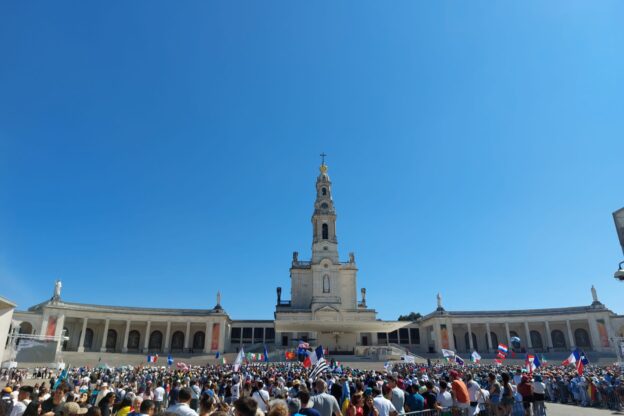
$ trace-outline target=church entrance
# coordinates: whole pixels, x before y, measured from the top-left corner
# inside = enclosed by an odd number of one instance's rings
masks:
[[[356,343],[356,334],[352,333],[332,331],[333,332],[318,332],[318,344],[328,349],[330,354],[339,355],[353,354]]]

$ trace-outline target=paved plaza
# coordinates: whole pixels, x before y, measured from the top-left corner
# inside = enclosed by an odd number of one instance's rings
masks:
[[[624,411],[614,411],[606,409],[601,409],[587,408],[575,406],[558,404],[549,403],[547,406],[547,416],[595,416],[602,415],[624,415]]]

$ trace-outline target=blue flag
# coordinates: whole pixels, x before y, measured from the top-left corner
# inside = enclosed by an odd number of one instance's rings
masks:
[[[67,378],[67,369],[63,369],[61,373],[55,382],[53,387],[52,390],[56,390],[57,388],[61,383],[63,381]]]
[[[269,362],[268,351],[265,343],[264,348],[264,360],[265,362]]]
[[[173,365],[174,361],[173,357],[170,354],[167,359],[167,364],[169,365]]]
[[[457,355],[455,355],[455,362],[461,366],[463,366],[465,364],[463,360],[464,359],[462,359]]]
[[[215,359],[218,359],[220,357],[220,353],[218,350],[215,355]]]

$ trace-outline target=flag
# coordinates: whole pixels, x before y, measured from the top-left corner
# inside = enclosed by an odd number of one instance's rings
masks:
[[[220,355],[220,353],[218,350],[215,355],[215,359],[219,359]]]
[[[266,344],[264,346],[264,362],[269,362],[269,359],[268,352]]]
[[[173,357],[171,356],[173,355],[168,355],[167,362],[168,366],[173,365],[174,361]]]
[[[157,354],[155,355],[148,354],[147,357],[147,363],[156,363],[158,359],[158,355]]]
[[[63,369],[61,373],[55,382],[53,388],[52,386],[52,390],[56,390],[61,383],[66,379],[68,374],[67,369],[66,367],[65,369]]]
[[[317,361],[317,363],[311,373],[310,376],[311,379],[314,380],[321,374],[329,369],[329,367],[325,359],[321,357],[321,359]]]
[[[481,359],[481,357],[478,353],[477,351],[473,351],[473,352],[471,356],[471,361],[476,362],[474,363],[479,363]]]
[[[465,364],[464,360],[462,359],[457,355],[455,355],[455,362],[461,366],[464,366]]]
[[[535,361],[537,357],[535,355],[527,353],[525,360],[525,366],[528,372],[531,373],[539,366],[539,360],[537,361],[537,365]]]
[[[286,361],[287,360],[294,360],[296,358],[296,354],[294,352],[290,351],[286,351],[285,354]]]
[[[584,371],[584,367],[588,365],[589,363],[588,359],[583,351],[579,351],[579,359],[576,363],[576,369],[580,376],[582,376]]]
[[[569,357],[565,359],[562,363],[563,366],[567,366],[567,365],[576,363],[580,358],[578,349],[576,349],[572,351]]]
[[[547,365],[547,361],[545,356],[542,353],[541,361],[541,365],[545,366]]]
[[[451,357],[455,356],[455,352],[451,350],[445,349],[441,349],[442,353],[444,357]]]
[[[244,348],[241,348],[235,360],[234,365],[234,372],[238,372],[244,358]]]
[[[508,352],[508,348],[505,344],[499,343],[498,347],[499,348],[497,349],[505,354],[509,353]]]
[[[390,372],[392,368],[392,363],[391,365],[390,361],[386,361],[384,364],[384,367],[387,372]]]
[[[310,347],[309,343],[305,342],[302,340],[300,340],[298,347],[300,349],[306,349],[306,350],[310,348]]]
[[[506,356],[503,352],[499,351],[497,353],[497,358],[500,359],[505,359],[506,357]]]
[[[497,365],[502,365],[502,360],[498,358],[493,361],[495,361]]]

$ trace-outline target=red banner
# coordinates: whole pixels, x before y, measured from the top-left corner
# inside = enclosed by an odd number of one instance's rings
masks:
[[[214,323],[213,326],[212,330],[211,349],[213,351],[218,351],[219,349],[220,326],[220,324],[218,323]]]
[[[57,317],[55,316],[50,316],[48,319],[48,323],[46,331],[45,335],[49,336],[55,336],[57,323]]]

